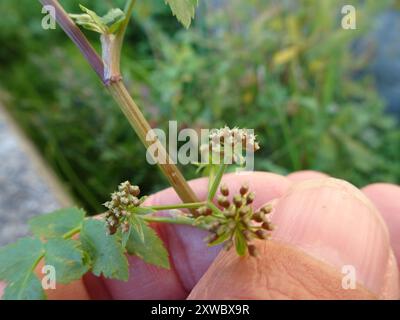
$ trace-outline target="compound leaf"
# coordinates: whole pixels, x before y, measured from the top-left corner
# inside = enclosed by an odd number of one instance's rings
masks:
[[[106,27],[103,22],[101,18],[93,11],[87,8],[80,4],[79,6],[81,10],[87,14],[91,19],[93,24],[94,24],[98,27],[102,34],[106,32]]]
[[[198,4],[198,0],[166,0],[166,2],[170,7],[174,16],[176,16],[177,20],[183,24],[186,28],[189,28],[191,21],[194,17],[195,15],[195,11]]]
[[[85,264],[83,252],[79,246],[80,244],[78,241],[69,239],[50,239],[45,245],[46,250],[45,257],[46,265],[50,265],[54,267],[56,272],[56,281],[60,283],[66,284],[81,278],[88,270],[88,266]]]
[[[38,238],[23,238],[14,243],[0,249],[0,280],[5,281],[7,284],[4,294],[4,299],[15,300],[31,300],[44,299],[45,296],[40,282],[33,272],[38,262],[44,253],[43,243]]]
[[[124,254],[124,250],[120,243],[119,239],[116,234],[112,236],[107,234],[107,229],[104,221],[91,219],[84,222],[80,236],[82,247],[87,253],[91,261],[92,267],[92,272],[99,277],[102,273],[107,278],[112,278],[127,281],[129,276],[127,257]]]
[[[35,236],[49,238],[61,237],[65,234],[74,229],[80,226],[83,221],[85,216],[85,212],[83,210],[75,208],[68,208],[66,209],[61,209],[49,214],[41,215],[35,217],[29,221],[29,223],[31,230]]]
[[[29,272],[31,273],[26,273],[24,277],[20,277],[13,281],[9,283],[4,292],[3,300],[42,300],[46,299],[46,297],[41,283],[37,277],[33,272]]]
[[[126,18],[125,14],[122,10],[118,8],[115,8],[110,10],[107,14],[102,17],[101,18],[102,23],[108,27],[108,33],[112,33],[116,32],[119,28],[121,24],[125,19]]]
[[[131,227],[131,228],[128,240],[126,244],[126,248],[129,254],[137,256],[143,260],[147,263],[169,269],[169,262],[168,253],[162,241],[153,229],[142,219],[138,217],[132,222],[137,225]]]
[[[101,34],[111,33],[115,33],[119,28],[121,24],[126,18],[125,14],[122,10],[118,8],[114,8],[109,10],[107,14],[101,17],[99,16],[93,11],[81,5],[80,6],[81,10],[85,13],[81,14],[70,14],[69,16],[79,25],[89,30],[97,32]]]

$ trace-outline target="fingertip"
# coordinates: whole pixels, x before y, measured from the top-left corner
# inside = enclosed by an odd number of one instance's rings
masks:
[[[362,189],[363,193],[369,198],[378,210],[386,223],[389,230],[391,242],[392,247],[397,260],[398,265],[400,266],[400,186],[392,184],[386,183],[376,183],[367,186]]]
[[[306,180],[318,178],[330,177],[326,174],[318,171],[308,170],[301,170],[303,171],[299,171],[291,173],[292,174],[287,175],[287,178],[293,182],[300,182]]]
[[[230,297],[236,299],[356,299],[388,298],[395,299],[399,297],[398,271],[393,265],[388,236],[384,223],[379,219],[379,215],[368,199],[356,188],[345,181],[329,178],[309,180],[295,184],[278,200],[272,220],[279,227],[273,233],[273,239],[269,241],[256,243],[260,253],[259,258],[238,258],[234,252],[222,252],[192,292],[189,298],[196,299],[218,299]],[[343,287],[344,275],[343,267],[351,267],[354,273],[353,280],[356,284],[354,288]]]
[[[235,300],[239,299],[254,300],[260,299],[265,300],[302,299],[300,300],[315,299],[373,299],[377,297],[361,285],[351,290],[344,290],[342,286],[342,277],[334,268],[307,254],[293,246],[272,240],[273,241],[260,241],[254,242],[260,254],[256,257],[238,257],[234,250],[221,253],[187,298],[192,300],[215,299],[230,299]]]
[[[328,263],[336,268],[340,273],[344,265],[353,266],[357,273],[357,279],[374,293],[379,294],[386,285],[390,253],[390,245],[388,232],[385,224],[374,207],[361,191],[346,181],[330,178],[306,180],[293,185],[288,191],[278,202],[272,220],[278,227],[272,236],[276,239],[300,248],[312,256]]]

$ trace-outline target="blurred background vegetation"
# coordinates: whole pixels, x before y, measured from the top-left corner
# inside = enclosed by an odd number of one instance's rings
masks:
[[[357,30],[341,29],[341,8],[346,2],[335,0],[268,1],[264,0],[202,0],[194,24],[187,32],[178,24],[163,0],[139,0],[133,21],[129,27],[123,61],[123,69],[128,87],[154,127],[167,128],[169,119],[177,120],[180,127],[211,128],[226,125],[254,128],[263,146],[255,161],[256,170],[266,170],[284,174],[299,169],[315,169],[346,179],[359,186],[376,181],[400,182],[400,129],[393,116],[384,112],[384,104],[378,95],[373,77],[364,72],[374,48],[373,42],[356,51],[357,43],[369,32],[375,18],[384,10],[398,10],[394,1],[352,1],[357,10]],[[1,1],[0,38],[0,97],[80,204],[91,212],[101,212],[101,205],[120,181],[129,179],[140,185],[148,193],[168,186],[156,169],[146,163],[145,150],[114,102],[110,99],[78,51],[60,29],[45,31],[41,28],[41,8],[37,0]],[[78,12],[78,2],[103,14],[112,6],[123,7],[124,1],[64,0],[63,4],[72,12]],[[184,167],[186,177],[194,177],[195,168]],[[97,46],[96,34],[87,34]]]

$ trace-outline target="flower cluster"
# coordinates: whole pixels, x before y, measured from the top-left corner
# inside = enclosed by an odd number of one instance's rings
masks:
[[[248,152],[254,152],[260,149],[259,143],[257,142],[256,137],[252,132],[252,130],[235,128],[231,129],[227,126],[223,128],[211,130],[209,136],[209,145],[202,145],[201,150],[203,152],[209,152],[212,158],[212,163],[215,163],[215,159],[224,159],[224,163],[229,159],[229,163],[244,164],[244,158],[241,153],[245,150]]]
[[[217,201],[219,206],[222,207],[222,216],[218,217],[212,222],[207,227],[211,234],[206,240],[211,245],[223,242],[225,249],[229,250],[235,243],[237,247],[240,241],[244,242],[250,255],[257,256],[256,247],[250,242],[254,239],[268,239],[273,228],[268,216],[272,211],[272,205],[267,205],[255,212],[252,207],[255,197],[254,192],[250,192],[248,185],[243,185],[240,189],[239,194],[234,195],[232,200],[228,200],[229,190],[225,184],[220,187],[221,195],[218,196]]]
[[[140,194],[140,190],[138,186],[134,186],[129,182],[127,181],[120,184],[117,191],[111,194],[111,200],[105,203],[104,205],[108,210],[106,214],[106,224],[110,235],[115,234],[119,227],[125,232],[129,230],[129,221],[130,213],[129,209],[133,207],[139,207],[142,201],[138,197]]]
[[[211,146],[215,147],[219,146],[223,147],[228,146],[237,146],[241,148],[241,149],[245,149],[251,151],[256,151],[260,149],[258,142],[256,141],[256,137],[251,130],[235,128],[231,129],[226,126],[224,128],[211,130],[209,137]]]

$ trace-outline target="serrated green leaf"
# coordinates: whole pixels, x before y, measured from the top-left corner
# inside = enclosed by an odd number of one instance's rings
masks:
[[[103,34],[110,33],[114,33],[118,31],[122,23],[126,18],[125,14],[122,10],[118,8],[114,8],[108,11],[107,14],[101,17],[99,16],[93,11],[81,5],[80,7],[84,14],[70,14],[69,16],[79,25],[86,29],[97,32]]]
[[[51,238],[60,237],[74,229],[80,226],[83,221],[85,216],[85,212],[83,210],[75,208],[68,208],[64,209],[58,210],[52,213],[35,217],[29,221],[30,228],[33,234],[39,237]]]
[[[236,230],[235,235],[235,247],[238,255],[240,256],[244,256],[246,253],[247,249],[247,245],[246,240],[240,230]]]
[[[143,260],[147,263],[169,269],[169,262],[168,253],[162,241],[158,236],[154,230],[142,219],[138,218],[136,223],[140,224],[140,228],[143,233],[143,238],[138,231],[138,227],[134,228],[131,228],[130,236],[127,242],[126,248],[129,254],[137,256]]]
[[[107,14],[102,17],[101,18],[102,23],[107,26],[109,34],[110,33],[115,33],[119,28],[121,24],[125,19],[126,18],[125,14],[122,10],[118,8],[115,8],[110,10]]]
[[[94,23],[101,29],[104,34],[107,30],[105,25],[99,16],[93,11],[87,8],[80,4],[79,6],[82,11],[89,15],[93,22]]]
[[[102,273],[107,278],[123,280],[127,281],[129,277],[128,262],[123,249],[116,234],[112,236],[107,234],[107,229],[104,221],[90,219],[84,222],[80,236],[82,247],[87,253],[90,258],[92,266],[92,272],[99,277]]]
[[[117,22],[124,20],[125,16],[125,14],[121,9],[117,8],[113,8],[108,11],[107,14],[100,18],[103,24],[110,26]]]
[[[125,248],[129,239],[132,227],[130,225],[129,228],[127,232],[121,232],[121,244],[123,248]]]
[[[138,237],[140,241],[141,242],[145,242],[145,235],[144,233],[142,220],[134,216],[133,215],[130,220],[130,228],[131,232],[135,232],[135,233]]]
[[[85,265],[84,260],[83,251],[79,247],[79,242],[71,239],[51,239],[45,245],[46,252],[45,255],[45,263],[54,267],[56,272],[56,282],[66,284],[79,279],[88,271],[88,266]]]
[[[37,277],[33,272],[25,274],[25,277],[18,278],[17,280],[9,283],[4,292],[3,300],[42,300],[46,299],[46,297],[41,283]]]
[[[92,31],[99,33],[103,33],[103,29],[96,24],[91,17],[87,14],[69,14],[70,17],[74,20],[76,24],[81,26],[86,29]]]
[[[198,0],[165,0],[166,2],[170,7],[174,16],[187,28],[189,28],[191,21],[195,16],[195,11],[198,4]]]
[[[23,299],[44,299],[44,293],[41,285],[34,273],[34,269],[40,259],[44,253],[43,243],[38,239],[34,238],[23,238],[14,243],[0,249],[0,280],[7,282],[7,287],[4,294],[4,299],[18,300]]]
[[[139,198],[139,203],[142,204],[147,200],[148,196],[143,196]]]

